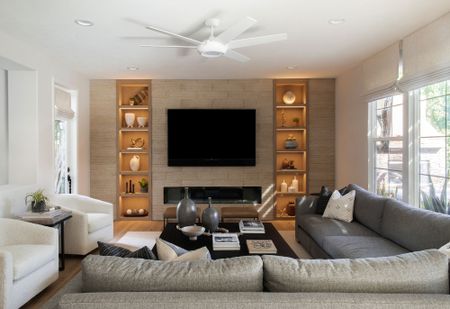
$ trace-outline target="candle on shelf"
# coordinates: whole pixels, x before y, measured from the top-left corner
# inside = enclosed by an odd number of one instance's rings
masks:
[[[299,191],[298,187],[299,189],[298,185],[299,185],[298,180],[295,175],[293,181],[292,179],[291,188],[292,186],[294,188],[294,192],[298,192]]]
[[[280,192],[285,193],[288,191],[288,186],[285,180],[283,179],[282,183],[281,184]]]

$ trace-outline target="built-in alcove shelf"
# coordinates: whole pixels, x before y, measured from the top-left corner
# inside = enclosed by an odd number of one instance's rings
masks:
[[[292,208],[287,209],[289,204],[295,204],[295,199],[308,193],[308,167],[307,163],[308,145],[307,131],[308,127],[307,115],[308,95],[308,81],[300,79],[283,79],[274,81],[274,141],[275,147],[274,151],[275,161],[274,171],[275,195],[275,218],[280,219],[291,219],[295,217],[287,214],[292,214]],[[298,181],[298,192],[281,192],[281,183],[286,182],[289,187],[295,179]],[[296,145],[292,146],[292,142],[287,144],[287,141],[295,141]],[[289,169],[286,168],[287,162]]]
[[[141,192],[139,181],[145,179],[148,183],[148,192],[151,192],[151,133],[149,128],[151,127],[151,85],[150,80],[118,80],[116,83],[117,99],[117,134],[118,138],[117,149],[117,164],[118,168],[117,179],[117,213],[120,220],[136,220],[149,219],[151,216],[151,195],[148,193]],[[134,156],[139,157],[139,168],[136,172],[131,170],[130,163]],[[126,122],[125,117],[126,112],[134,114],[135,120],[130,128]],[[144,216],[137,215],[127,216],[127,210],[137,211],[142,208],[145,212]],[[148,119],[145,127],[138,127],[137,117],[144,117]],[[130,187],[130,181],[134,188],[135,193],[126,192],[127,186]],[[142,147],[142,149],[131,150],[127,147]]]

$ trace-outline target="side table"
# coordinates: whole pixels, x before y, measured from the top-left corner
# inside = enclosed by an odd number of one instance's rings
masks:
[[[60,263],[59,270],[62,271],[65,269],[65,263],[64,240],[64,223],[72,217],[72,212],[63,210],[55,210],[54,213],[50,212],[36,213],[28,212],[20,216],[19,215],[19,219],[32,223],[39,224],[45,226],[56,228],[59,230],[59,257]]]

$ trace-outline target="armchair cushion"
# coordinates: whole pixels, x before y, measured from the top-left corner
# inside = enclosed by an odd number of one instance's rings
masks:
[[[9,245],[0,247],[0,251],[4,251],[8,252],[12,255],[13,267],[13,279],[18,280],[28,275],[51,261],[55,258],[55,246],[51,245]]]
[[[98,213],[86,213],[86,214],[88,218],[88,233],[92,233],[104,227],[111,225],[112,217],[110,214]]]

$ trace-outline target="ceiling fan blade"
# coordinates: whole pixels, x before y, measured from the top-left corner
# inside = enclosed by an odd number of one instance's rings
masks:
[[[225,57],[241,62],[246,62],[250,60],[250,58],[242,54],[232,50],[228,50],[224,55]]]
[[[279,41],[286,40],[287,38],[287,34],[285,33],[282,33],[278,34],[268,35],[256,37],[244,39],[236,40],[229,42],[228,47],[233,49],[264,44]]]
[[[216,37],[218,38],[217,39],[224,44],[228,43],[237,37],[248,29],[257,22],[256,20],[250,17],[246,17],[245,19],[233,25],[229,28]]]
[[[164,34],[177,38],[190,43],[193,44],[197,45],[201,44],[201,42],[197,40],[184,36],[171,32],[166,30],[151,26],[146,26],[147,29],[151,30]]]
[[[198,47],[194,46],[186,46],[168,45],[155,45],[141,44],[143,45],[139,45],[139,47],[144,47],[161,48],[180,48],[195,49]]]

